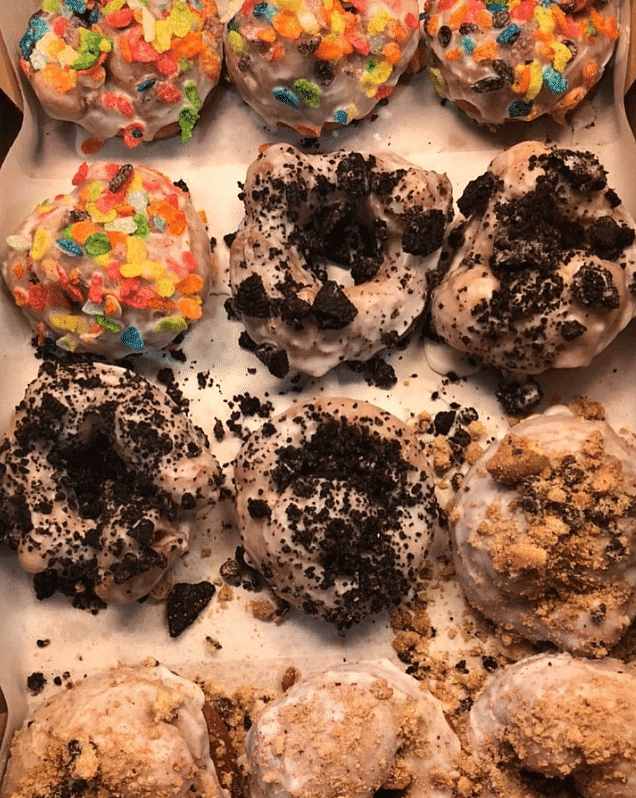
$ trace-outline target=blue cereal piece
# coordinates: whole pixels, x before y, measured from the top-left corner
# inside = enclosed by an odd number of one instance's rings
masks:
[[[511,118],[522,118],[526,117],[531,113],[533,105],[532,101],[527,102],[521,99],[515,99],[510,105],[508,109],[508,113]]]
[[[297,109],[301,106],[298,97],[290,90],[286,88],[277,88],[272,91],[275,99],[286,104],[292,108]]]
[[[151,78],[141,82],[141,83],[136,86],[136,90],[141,93],[149,90],[154,86],[156,82],[156,78]]]
[[[550,90],[553,94],[563,94],[568,88],[568,82],[564,76],[552,67],[549,66],[544,69],[542,77],[543,77],[543,82]]]
[[[56,245],[65,253],[72,256],[81,256],[84,254],[82,248],[74,241],[64,238],[60,238],[56,240]]]
[[[130,326],[123,331],[120,337],[120,341],[127,347],[134,350],[139,351],[143,350],[145,345],[143,338],[138,328],[134,326]]]
[[[512,44],[517,39],[521,32],[521,28],[513,22],[502,30],[497,37],[496,41],[500,44]]]

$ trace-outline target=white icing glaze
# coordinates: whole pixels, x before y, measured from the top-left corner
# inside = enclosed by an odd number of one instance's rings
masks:
[[[456,104],[463,112],[480,123],[495,127],[510,121],[529,121],[547,113],[562,122],[566,114],[579,104],[601,77],[614,49],[618,35],[618,3],[614,0],[607,3],[589,2],[588,8],[565,12],[566,3],[536,1],[498,4],[499,14],[491,12],[487,3],[478,0],[469,6],[462,0],[449,3],[438,0],[426,0],[424,6],[427,13],[422,29],[424,42],[432,60],[431,73],[436,91]]]
[[[48,114],[57,119],[76,122],[95,136],[106,139],[121,134],[129,147],[182,129],[182,140],[188,139],[201,107],[219,81],[222,59],[221,27],[214,0],[193,0],[125,2],[114,12],[103,2],[87,0],[85,15],[81,17],[64,4],[55,12],[41,11],[32,17],[21,45],[21,67]],[[88,45],[84,40],[89,33],[98,39]],[[95,52],[95,58],[88,55],[88,50]]]
[[[204,699],[203,691],[194,683],[178,676],[163,666],[149,663],[135,666],[119,666],[102,675],[92,676],[54,695],[35,711],[12,741],[11,754],[0,794],[4,798],[34,798],[39,795],[53,795],[66,780],[87,780],[90,795],[106,794],[130,798],[222,798],[228,793],[221,788],[210,756],[208,731],[202,710]]]
[[[417,0],[357,0],[353,4],[318,0],[271,0],[265,3],[238,2],[231,5],[231,19],[224,31],[226,62],[229,74],[244,100],[270,124],[281,123],[304,135],[318,136],[325,127],[342,125],[367,116],[380,99],[390,95],[414,53],[419,41]]]
[[[575,154],[529,140],[498,154],[478,182],[491,175],[493,186],[486,207],[469,214],[460,243],[449,251],[441,269],[442,275],[430,298],[433,327],[447,343],[513,375],[534,375],[551,368],[570,368],[588,365],[630,321],[636,311],[634,291],[636,268],[636,247],[633,241],[624,246],[617,258],[602,257],[590,243],[593,225],[600,220],[633,234],[636,225],[624,206],[612,207],[602,166],[589,154]],[[544,160],[564,152],[563,161],[575,175],[588,170],[590,180],[598,180],[598,189],[574,188],[567,175]],[[506,236],[514,258],[526,253],[523,265],[501,266],[501,277],[493,270],[493,259],[502,256],[497,237]],[[606,281],[613,293],[610,299],[580,298],[590,282],[589,275]],[[507,203],[515,203],[519,210],[513,220],[502,217],[501,209]],[[543,186],[548,175],[548,192],[556,202],[546,213]],[[567,242],[567,225],[580,225],[573,242]],[[536,240],[544,232],[554,236],[554,242]],[[537,225],[526,232],[529,222]],[[541,262],[554,257],[551,265]],[[555,225],[550,232],[547,221]]]
[[[85,580],[102,600],[114,603],[131,602],[147,594],[186,551],[198,516],[217,500],[220,470],[204,439],[185,414],[166,394],[132,372],[109,365],[77,363],[69,367],[46,362],[18,407],[4,440],[1,454],[0,500],[5,518],[4,541],[17,550],[21,566],[32,575],[51,570],[68,579]],[[82,478],[77,482],[68,471],[82,462]],[[107,454],[91,447],[100,446],[99,435],[107,438]],[[113,475],[108,469],[109,458],[115,457]]]
[[[603,489],[591,490],[587,502],[579,495],[578,500],[588,507],[578,526],[559,525],[559,502],[567,501],[554,483],[555,510],[544,522],[546,530],[552,525],[555,537],[546,539],[546,551],[538,547],[536,538],[529,535],[529,524],[534,516],[525,514],[520,495],[515,488],[495,480],[485,468],[501,444],[496,440],[467,472],[451,516],[451,531],[457,578],[469,602],[497,624],[533,641],[549,640],[563,649],[593,656],[601,654],[620,639],[636,614],[636,519],[629,507],[611,523],[601,521],[593,545],[580,531],[593,515],[594,509],[601,510],[607,500]],[[624,489],[628,495],[636,495],[636,450],[604,422],[582,419],[561,408],[548,414],[532,416],[512,428],[513,439],[527,440],[548,456],[574,455],[585,450],[591,435],[600,435],[605,456],[611,460],[610,470],[624,479]],[[569,575],[565,578],[557,563],[564,557],[573,557]],[[560,570],[552,585],[544,582],[553,569]],[[567,554],[565,546],[577,547],[578,555]],[[612,545],[620,540],[619,552]]]
[[[490,775],[486,782],[486,797],[517,794],[520,766],[552,778],[572,776],[580,798],[632,798],[636,789],[636,675],[632,666],[610,658],[591,661],[562,654],[542,654],[527,658],[497,673],[472,706],[469,717],[469,732],[472,749]],[[502,763],[509,763],[509,783],[505,784],[506,768]]]
[[[428,273],[434,266],[440,236],[451,213],[452,190],[447,177],[415,166],[395,155],[337,152],[330,155],[305,155],[290,145],[272,145],[249,167],[245,184],[245,215],[230,251],[230,277],[235,310],[253,341],[285,350],[290,367],[317,377],[347,359],[366,359],[408,333],[424,309]],[[349,202],[348,218],[367,227],[363,234],[369,242],[377,229],[387,236],[381,243],[381,262],[377,273],[357,285],[341,271],[330,271],[329,257],[319,258],[328,279],[336,282],[355,309],[355,317],[337,329],[330,329],[310,311],[325,283],[309,265],[299,234],[319,213],[344,202]],[[236,298],[245,280],[256,274],[270,304],[266,313],[243,306]],[[292,294],[306,304],[304,316],[285,321],[278,305]],[[418,238],[418,225],[423,225],[436,214],[436,236]],[[386,178],[395,183],[387,189],[371,189],[371,181]],[[351,161],[364,177],[357,185]],[[416,240],[415,244],[406,244],[411,234]],[[350,170],[355,182],[346,182]],[[356,253],[353,264],[363,259]]]
[[[320,398],[296,404],[249,437],[236,458],[235,468],[237,516],[245,550],[254,566],[263,574],[276,594],[295,606],[344,628],[394,603],[411,591],[421,572],[437,519],[432,476],[422,447],[408,427],[396,417],[369,404],[341,398]],[[306,463],[299,468],[305,451]]]
[[[99,353],[113,359],[134,353],[163,348],[202,315],[213,264],[206,228],[194,207],[187,192],[172,183],[165,175],[147,167],[98,162],[81,168],[73,180],[76,189],[39,205],[7,240],[8,249],[0,271],[7,287],[40,336],[46,332],[64,349]],[[109,191],[114,176],[124,168],[130,169],[130,176],[118,192]],[[83,225],[89,225],[90,237],[75,234]]]
[[[330,669],[298,682],[284,694],[267,705],[247,734],[245,758],[252,798],[302,798],[306,796],[369,798],[381,787],[391,788],[393,782],[407,798],[450,798],[453,794],[452,783],[460,758],[460,743],[443,715],[441,703],[412,678],[404,674],[387,660],[375,662],[360,662]]]

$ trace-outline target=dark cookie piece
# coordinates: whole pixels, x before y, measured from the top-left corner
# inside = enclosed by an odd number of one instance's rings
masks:
[[[191,625],[210,602],[216,590],[215,586],[206,580],[195,584],[175,583],[167,599],[167,617],[170,637],[177,637]]]

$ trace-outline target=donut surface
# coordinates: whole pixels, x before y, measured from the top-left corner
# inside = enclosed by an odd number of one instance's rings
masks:
[[[20,65],[47,113],[55,119],[75,122],[101,140],[121,135],[128,147],[179,132],[183,141],[189,140],[203,104],[219,81],[222,61],[222,31],[214,0],[128,0],[112,2],[105,0],[43,0],[40,10],[30,18],[27,29],[20,42]]]
[[[471,118],[493,128],[510,121],[531,121],[545,113],[563,123],[566,114],[578,106],[601,77],[619,36],[617,1],[569,2],[565,0],[508,0],[497,4],[478,0],[424,0],[423,40],[432,60],[431,73],[435,89],[441,97],[449,99]]]
[[[221,787],[210,755],[208,731],[204,717],[204,694],[196,684],[173,673],[164,666],[150,662],[136,665],[118,665],[102,675],[91,676],[52,696],[36,710],[12,739],[11,752],[0,794],[3,798],[38,798],[44,796],[80,794],[92,798],[109,795],[124,798],[222,798],[228,794]]]
[[[542,774],[551,779],[567,779],[575,785],[576,795],[582,798],[632,798],[636,791],[636,673],[633,666],[614,659],[585,660],[564,653],[534,655],[498,672],[472,706],[469,717],[469,730],[473,749],[489,773],[484,797],[528,795],[517,791],[522,781],[520,769]],[[548,794],[572,794],[555,791]]]
[[[546,414],[529,417],[489,447],[467,473],[450,519],[456,574],[469,602],[495,623],[533,641],[551,641],[562,649],[590,656],[601,656],[620,640],[636,613],[636,450],[604,422],[582,419],[561,406]]]
[[[460,757],[459,741],[443,714],[442,705],[412,677],[406,675],[387,660],[335,667],[315,674],[295,684],[285,693],[268,704],[248,732],[245,745],[248,780],[253,798],[302,798],[306,796],[370,798],[379,790],[395,790],[407,798],[450,798],[454,795],[453,780]]]
[[[406,598],[418,580],[439,515],[432,478],[423,448],[411,430],[396,417],[368,403],[340,398],[320,398],[296,404],[251,435],[241,449],[235,462],[236,498],[239,528],[247,555],[278,596],[307,613],[345,628]]]
[[[532,140],[517,145],[496,156],[485,173],[469,183],[458,204],[465,219],[449,233],[447,250],[443,253],[431,296],[431,316],[434,329],[448,344],[514,376],[535,375],[551,368],[584,367],[615,338],[633,317],[636,306],[636,248],[634,244],[636,224],[607,182],[606,172],[593,154],[550,147]]]
[[[36,586],[48,585],[74,596],[92,590],[103,602],[126,603],[145,596],[187,549],[197,516],[216,501],[221,480],[220,470],[203,436],[174,401],[142,377],[118,367],[101,364],[76,363],[68,365],[45,360],[18,407],[0,447],[0,503],[3,518],[2,541],[17,551],[21,566],[36,577]]]
[[[257,346],[269,347],[283,354],[282,374],[288,367],[319,377],[346,359],[366,359],[407,334],[424,309],[427,271],[431,269],[452,209],[452,189],[447,177],[412,165],[396,156],[344,152],[309,156],[288,145],[270,145],[248,168],[244,191],[245,216],[230,250],[230,277],[234,311]]]
[[[235,11],[224,32],[226,59],[229,75],[244,100],[270,124],[284,124],[302,135],[319,136],[324,127],[341,126],[367,116],[378,102],[391,94],[417,48],[419,39],[418,4],[415,0],[356,0],[352,3],[335,0],[270,0],[263,2],[245,0],[231,6]]]
[[[2,276],[15,301],[41,336],[52,336],[61,348],[71,351],[86,351],[114,358],[163,348],[203,316],[203,302],[207,297],[213,261],[206,226],[197,213],[187,192],[162,174],[148,167],[105,163],[83,164],[73,179],[74,190],[41,203],[7,240],[7,253],[1,267]]]

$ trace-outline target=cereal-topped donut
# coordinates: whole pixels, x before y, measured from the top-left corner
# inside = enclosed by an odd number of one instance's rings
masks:
[[[443,714],[443,705],[414,678],[404,673],[387,660],[354,662],[350,665],[332,667],[298,681],[282,695],[267,704],[248,732],[245,741],[245,761],[250,793],[254,798],[303,798],[307,796],[369,798],[379,793],[395,791],[408,798],[452,798],[461,756],[460,742]]]
[[[432,61],[430,71],[437,94],[450,100],[467,115],[481,124],[496,127],[508,121],[531,121],[545,113],[562,123],[566,114],[577,107],[599,80],[614,50],[618,35],[618,2],[614,0],[505,0],[496,3],[478,0],[424,0],[423,39]]]
[[[346,359],[366,359],[406,335],[424,310],[427,273],[435,265],[435,257],[452,212],[452,189],[447,176],[424,170],[394,155],[339,151],[328,155],[305,155],[291,145],[270,145],[249,167],[244,189],[245,215],[230,250],[230,278],[233,309],[255,345],[272,350],[279,376],[290,368],[319,377]]]
[[[161,390],[131,371],[105,364],[80,362],[64,363],[46,360],[20,402],[0,446],[0,505],[2,517],[2,542],[17,551],[21,567],[35,576],[37,592],[49,594],[57,590],[79,598],[93,591],[103,602],[126,603],[145,596],[187,549],[197,518],[216,501],[221,481],[220,470],[203,434],[192,424],[183,408]]]
[[[341,398],[322,397],[297,403],[253,433],[242,447],[235,461],[236,501],[239,530],[248,559],[264,577],[276,595],[305,612],[346,629],[371,614],[391,607],[410,596],[421,572],[440,512],[435,498],[433,480],[425,452],[412,430],[395,416],[368,403]]]
[[[533,655],[497,672],[473,705],[469,714],[469,734],[473,751],[486,773],[484,797],[529,795],[529,792],[517,792],[528,772],[539,773],[552,780],[553,792],[540,794],[576,795],[582,798],[633,798],[636,791],[636,673],[633,666],[612,658],[588,660],[562,653]],[[561,783],[564,787],[573,784],[575,789],[561,792],[557,786]]]
[[[84,351],[116,358],[162,348],[201,318],[214,262],[204,220],[195,210],[185,184],[171,182],[166,176],[149,167],[104,163],[82,164],[72,181],[74,188],[70,193],[43,201],[6,241],[8,250],[1,267],[2,276],[15,301],[41,336],[53,337],[59,347],[74,352]]]
[[[457,205],[465,218],[450,232],[431,296],[431,316],[434,329],[452,347],[477,357],[509,375],[522,376],[538,374],[552,368],[583,367],[608,346],[633,317],[636,309],[636,223],[608,184],[606,172],[595,155],[527,141],[496,155],[485,173],[469,183]]]
[[[40,796],[82,795],[88,798],[111,795],[120,798],[229,798],[229,792],[221,786],[210,751],[210,739],[213,734],[206,724],[205,712],[208,706],[202,689],[194,682],[179,676],[154,660],[133,665],[120,665],[66,685],[35,709],[14,736],[0,795],[4,798],[36,798]]]
[[[562,649],[588,656],[602,656],[620,640],[636,615],[636,449],[603,421],[576,416],[565,407],[555,407],[545,414],[530,416],[492,444],[467,472],[450,518],[456,576],[470,604],[505,630],[512,630],[530,641],[550,641]]]
[[[88,0],[42,0],[40,10],[31,17],[27,29],[20,42],[20,65],[47,113],[55,119],[76,122],[100,140],[120,135],[128,147],[180,132],[182,141],[190,139],[201,108],[219,81],[222,62],[222,33],[215,0]]]
[[[277,0],[244,0],[231,6],[235,12],[224,30],[226,59],[229,75],[244,100],[270,124],[283,124],[306,136],[319,136],[324,129],[346,125],[354,120],[366,117],[380,100],[390,96],[419,44],[418,0]]]

